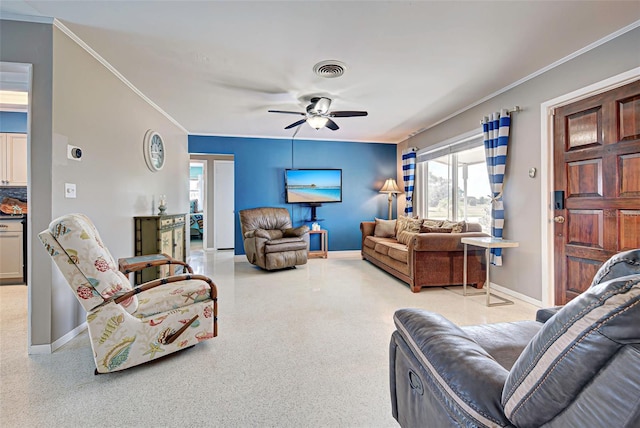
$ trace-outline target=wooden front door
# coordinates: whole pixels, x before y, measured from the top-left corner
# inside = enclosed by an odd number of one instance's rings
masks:
[[[554,120],[554,190],[564,192],[564,207],[559,207],[554,203],[554,236],[555,300],[556,305],[565,304],[588,288],[594,275],[603,262],[616,253],[626,250],[640,247],[640,80],[618,88],[556,109]]]

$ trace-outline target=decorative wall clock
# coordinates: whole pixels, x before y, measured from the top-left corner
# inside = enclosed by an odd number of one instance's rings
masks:
[[[145,134],[143,146],[144,155],[146,163],[149,169],[154,172],[161,170],[164,165],[166,157],[165,145],[163,140],[159,133],[149,129]]]

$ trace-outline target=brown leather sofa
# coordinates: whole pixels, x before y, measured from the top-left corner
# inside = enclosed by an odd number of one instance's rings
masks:
[[[309,241],[308,226],[304,225],[293,229],[289,212],[286,208],[264,207],[244,210],[239,211],[245,253],[249,262],[267,270],[276,270],[306,264],[308,255]]]
[[[419,292],[422,287],[434,286],[461,285],[463,281],[463,244],[459,241],[463,237],[471,237],[490,236],[482,231],[481,225],[476,223],[467,223],[465,231],[460,233],[416,233],[407,245],[399,242],[396,237],[375,237],[374,233],[376,225],[375,221],[365,221],[360,224],[362,236],[362,258],[372,263],[401,280],[407,283],[413,292]],[[467,282],[474,285],[478,288],[482,288],[485,282],[486,274],[484,263],[484,250],[468,246],[468,275]]]

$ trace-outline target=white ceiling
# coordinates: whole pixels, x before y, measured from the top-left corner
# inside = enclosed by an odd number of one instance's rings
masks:
[[[288,138],[295,132],[282,128],[297,120],[298,116],[266,113],[270,109],[303,111],[312,95],[324,95],[334,99],[331,110],[368,110],[368,117],[336,118],[340,130],[315,130],[304,124],[295,138],[353,141],[397,142],[624,28],[640,25],[640,1],[303,1],[25,1],[1,0],[0,18],[28,15],[56,18],[115,68],[137,88],[191,134],[200,134]],[[334,80],[315,76],[311,68],[321,60],[340,60],[348,66],[345,75]]]

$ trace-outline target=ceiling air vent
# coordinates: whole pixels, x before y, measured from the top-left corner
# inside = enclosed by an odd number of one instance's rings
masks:
[[[334,78],[342,76],[344,74],[346,66],[345,64],[339,61],[332,60],[328,60],[317,63],[313,68],[314,71],[318,76],[326,78]]]

